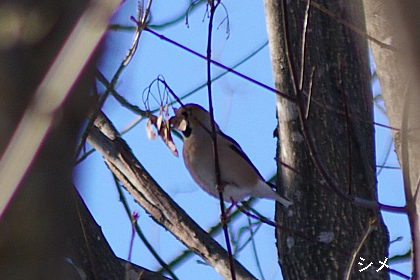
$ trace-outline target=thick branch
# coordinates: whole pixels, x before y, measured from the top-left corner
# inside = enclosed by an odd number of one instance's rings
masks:
[[[137,160],[126,143],[120,138],[115,130],[106,136],[96,125],[91,130],[88,137],[89,143],[103,155],[107,164],[111,170],[124,185],[142,207],[160,224],[168,230],[191,250],[201,256],[206,262],[212,266],[226,279],[230,279],[231,275],[229,268],[228,254],[221,246],[202,229],[163,191]],[[237,279],[256,279],[253,275],[246,270],[239,262],[235,262],[235,270]],[[106,119],[101,119],[101,123],[107,123],[107,129],[114,126]]]
[[[380,81],[383,98],[385,102],[387,115],[391,126],[395,125],[401,127],[401,131],[393,131],[396,150],[403,173],[407,210],[413,241],[413,279],[418,278],[420,273],[420,219],[419,215],[420,201],[418,194],[420,170],[420,153],[418,121],[420,117],[420,81],[419,77],[420,69],[420,58],[418,51],[420,44],[420,23],[418,19],[420,8],[418,1],[391,1],[364,1],[368,33],[383,41],[387,40],[395,48],[401,50],[397,52],[371,44],[372,53],[374,58],[378,77]]]

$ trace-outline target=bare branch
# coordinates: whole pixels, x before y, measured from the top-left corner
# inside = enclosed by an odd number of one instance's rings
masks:
[[[212,41],[212,36],[214,15],[218,6],[220,3],[220,1],[209,0],[208,4],[210,16],[208,26],[207,53],[207,86],[208,90],[209,112],[211,119],[211,136],[213,144],[213,149],[215,160],[216,189],[219,193],[219,198],[221,213],[221,220],[227,249],[232,280],[236,280],[236,276],[232,251],[227,225],[227,216],[224,201],[223,195],[224,187],[221,183],[221,177],[219,159],[217,138],[214,117],[213,103],[212,98],[211,67],[212,63],[211,59]]]
[[[94,126],[91,130],[88,137],[89,143],[103,155],[109,168],[124,185],[133,196],[138,203],[150,214],[153,219],[168,230],[194,252],[200,255],[206,262],[212,266],[226,279],[230,279],[231,273],[229,269],[229,262],[226,251],[203,230],[163,191],[137,160],[125,142],[118,135],[116,129],[106,135],[98,127]],[[235,261],[235,273],[238,279],[256,279],[239,263]],[[105,119],[98,122],[106,123],[106,127],[113,127],[112,123]]]
[[[348,268],[344,277],[344,280],[349,280],[351,276],[352,270],[353,270],[356,258],[360,252],[362,248],[370,234],[376,227],[378,221],[375,217],[374,219],[370,221],[368,226],[363,236],[356,249],[352,252],[351,257]]]

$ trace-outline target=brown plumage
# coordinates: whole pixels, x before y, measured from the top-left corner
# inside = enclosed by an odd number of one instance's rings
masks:
[[[176,118],[178,123],[185,122],[184,124],[176,127],[182,131],[184,138],[183,156],[185,164],[195,182],[202,188],[211,195],[218,198],[219,194],[215,187],[216,181],[213,145],[211,134],[211,121],[210,114],[203,108],[196,104],[188,104],[176,111]],[[292,206],[292,202],[276,193],[264,180],[258,171],[243,151],[237,142],[222,132],[215,123],[216,130],[221,183],[224,187],[224,200],[229,201],[239,202],[250,196],[255,197],[267,198],[278,201],[286,207]]]

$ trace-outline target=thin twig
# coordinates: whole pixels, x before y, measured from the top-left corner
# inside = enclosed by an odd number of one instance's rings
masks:
[[[247,216],[249,228],[250,233],[250,237],[253,251],[256,263],[261,279],[265,279],[261,266],[258,255],[257,250],[257,248],[254,236],[255,236],[254,229],[253,231],[251,220],[249,216]],[[261,225],[260,223],[259,225]]]
[[[175,280],[179,279],[177,277],[171,269],[169,265],[162,259],[153,247],[149,242],[137,223],[133,225],[135,230],[140,239],[141,239],[143,243],[149,251],[161,266],[165,272],[166,271],[171,277]],[[113,175],[121,203],[122,203],[128,217],[130,217],[132,212],[128,204],[124,194],[122,190],[122,188],[118,181],[117,177],[113,174]]]
[[[399,51],[399,49],[384,43],[366,33],[365,31],[346,21],[339,16],[336,15],[324,7],[322,5],[310,0],[302,0],[305,1],[311,1],[311,5],[325,14],[326,14],[337,21],[356,33],[365,38],[373,42],[383,48],[394,51]]]
[[[140,37],[142,31],[146,26],[148,17],[150,13],[150,11],[151,5],[153,0],[149,0],[144,14],[141,7],[140,2],[138,2],[138,15],[137,20],[132,17],[131,19],[136,23],[136,26],[135,33],[132,45],[130,49],[129,49],[125,58],[122,65],[127,66],[133,57],[137,49]]]
[[[110,87],[111,84],[102,73],[98,68],[97,71],[96,77],[100,83],[102,83],[106,88],[110,88],[110,92],[115,99],[124,107],[128,109],[135,114],[145,117],[147,115],[145,111],[142,110],[137,106],[130,103],[112,87]]]
[[[236,75],[242,78],[260,86],[261,87],[273,92],[292,102],[296,102],[296,99],[293,97],[285,94],[265,84],[245,75],[216,61],[212,60],[210,60],[212,64],[213,64],[235,74]],[[143,31],[147,31],[161,39],[170,43],[180,48],[185,50],[190,53],[195,55],[203,59],[207,60],[207,57],[181,44],[160,34],[155,31],[151,29],[146,27]]]
[[[131,130],[132,129],[143,120],[146,119],[141,116],[138,116],[138,117],[124,128],[120,131],[120,134],[123,134]]]
[[[135,232],[136,234],[135,228],[137,225],[138,213],[135,212],[130,215],[131,225],[131,229],[132,229],[130,241],[128,256],[127,261],[128,261],[127,264],[128,264],[131,262],[132,252],[134,244]],[[115,180],[115,175],[114,178]],[[129,279],[128,277],[127,279]]]
[[[378,202],[374,201],[365,200],[357,197],[353,197],[354,201],[352,202],[363,207],[386,211],[396,213],[406,214],[407,212],[406,207],[393,206],[389,205],[382,204]],[[309,178],[307,178],[300,172],[296,169],[286,163],[283,162],[277,159],[276,160],[282,165],[288,169],[292,171],[303,178],[306,182],[309,182],[331,190],[334,191],[329,185],[324,182],[318,181],[313,180]],[[350,195],[348,199],[349,201],[350,199]]]
[[[184,106],[183,102],[181,100],[169,86],[165,80],[163,78],[159,77],[158,79],[157,77],[157,81],[163,83],[165,87],[176,100],[181,106]]]
[[[88,116],[87,119],[88,121],[83,131],[82,132],[80,139],[78,140],[78,144],[76,148],[76,156],[78,156],[85,145],[86,141],[89,131],[93,124],[94,119],[93,112],[88,112]],[[93,86],[93,90],[94,97],[99,99],[99,95],[100,96],[97,90],[96,83]],[[83,156],[81,158],[77,159],[75,164],[79,163],[79,161]],[[88,156],[86,152],[85,151],[84,155]],[[84,159],[83,157],[82,161]]]
[[[291,74],[292,86],[297,98],[297,105],[299,114],[299,118],[302,125],[302,131],[306,141],[312,161],[321,176],[325,181],[327,186],[332,190],[340,197],[354,204],[362,207],[375,209],[379,210],[380,209],[384,210],[402,212],[406,211],[405,207],[389,207],[381,204],[375,201],[371,201],[357,197],[351,196],[342,191],[340,187],[336,184],[328,173],[321,160],[313,140],[309,134],[309,125],[305,117],[305,105],[303,93],[299,89],[298,84],[296,79],[297,75],[294,66],[293,57],[290,51],[291,49],[289,37],[288,24],[286,8],[287,4],[285,2],[288,0],[283,0],[281,1],[283,12],[283,23],[284,33],[286,37],[285,42],[285,52],[287,56],[288,67],[289,67]]]
[[[225,278],[230,277],[228,253],[218,243],[199,227],[156,183],[133,155],[130,148],[122,138],[118,137],[114,139],[114,135],[118,133],[113,126],[107,119],[102,120],[106,124],[101,126],[101,130],[95,126],[91,129],[88,139],[89,143],[103,155],[106,163],[111,170],[118,178],[141,206],[152,216],[155,221],[163,226],[192,250],[200,255],[205,261],[211,265]],[[241,264],[235,261],[236,274],[241,278],[248,279],[256,279]],[[106,125],[113,129],[110,134],[107,130],[102,130]]]
[[[136,24],[136,28],[132,44],[128,51],[126,56],[120,65],[113,77],[110,83],[110,88],[107,88],[107,91],[111,91],[114,87],[122,72],[129,63],[133,57],[137,49],[137,48],[142,31],[146,28],[146,21],[150,13],[150,8],[153,0],[149,0],[148,5],[144,14],[143,15],[139,5],[137,20],[135,20]]]
[[[416,207],[416,202],[414,199],[414,195],[411,188],[410,168],[409,139],[410,135],[409,134],[410,126],[409,122],[410,116],[410,107],[414,105],[411,104],[411,94],[418,94],[409,91],[406,87],[402,116],[401,133],[401,154],[401,163],[402,169],[404,190],[406,201],[407,213],[409,221],[412,240],[412,259],[413,279],[417,279],[420,273],[420,240],[419,219]]]
[[[415,190],[413,198],[415,202],[416,201],[417,201],[418,196],[420,189],[420,175],[417,180],[416,186],[416,190]]]
[[[347,271],[346,272],[344,278],[344,280],[349,280],[351,276],[351,274],[353,270],[356,258],[360,252],[368,237],[371,233],[376,227],[378,223],[378,221],[375,217],[374,219],[370,220],[367,228],[362,238],[358,244],[357,248],[352,252],[350,260]]]
[[[391,153],[393,141],[392,136],[389,136],[388,146],[387,147],[385,156],[382,162],[383,163],[376,166],[380,168],[379,170],[378,170],[376,175],[379,176],[383,169],[387,168],[390,169],[401,169],[400,167],[394,168],[388,167],[385,165]]]
[[[221,184],[220,169],[219,161],[217,137],[214,118],[213,105],[212,98],[211,75],[211,67],[212,63],[211,59],[212,41],[212,35],[214,15],[217,8],[221,1],[213,0],[209,0],[208,6],[210,15],[208,27],[207,54],[207,79],[208,91],[209,111],[211,119],[211,129],[212,127],[211,135],[213,144],[213,148],[215,164],[216,188],[219,192],[221,215],[222,222],[226,245],[229,257],[230,267],[232,280],[236,280],[236,275],[234,266],[234,262],[232,252],[226,220],[227,221],[223,195],[223,190],[224,186]],[[217,1],[216,3],[213,1]]]
[[[174,269],[179,266],[185,261],[189,258],[193,256],[194,252],[190,250],[185,250],[172,260],[168,262],[168,266]],[[223,226],[220,220],[219,220],[216,225],[213,226],[206,230],[210,236],[215,237],[222,229],[223,231]],[[242,216],[242,212],[237,208],[236,209],[228,218],[230,222],[231,223],[232,223],[237,219]],[[252,206],[258,200],[255,198],[250,198],[247,202],[248,206]],[[162,267],[155,271],[158,273],[162,273],[165,271]]]
[[[238,209],[250,217],[254,219],[260,220],[261,222],[289,233],[311,242],[324,246],[341,254],[345,256],[351,256],[351,252],[348,251],[327,243],[319,241],[316,236],[309,236],[304,233],[296,231],[295,230],[278,224],[258,214],[258,215],[250,212],[242,205],[237,205]],[[397,275],[405,279],[411,279],[411,277],[403,273],[391,268],[386,269],[391,273]],[[373,262],[373,266],[378,268],[380,266]],[[250,209],[251,211],[255,212],[254,210]]]
[[[255,50],[253,51],[248,55],[232,66],[227,68],[234,69],[235,69],[253,57],[257,54],[264,48],[268,45],[268,41],[265,41],[264,43]],[[185,94],[180,97],[179,96],[179,100],[182,100],[188,97],[202,89],[207,86],[207,82],[204,83]],[[219,79],[229,73],[231,71],[226,70],[225,71],[212,78],[211,82],[213,83],[215,81]],[[173,103],[168,104],[172,106]]]
[[[242,78],[263,88],[281,96],[287,100],[296,103],[296,97],[287,95],[273,88],[239,72],[216,61],[212,60],[211,61],[213,64],[234,74]],[[147,31],[156,36],[162,40],[166,41],[182,49],[186,50],[186,51],[199,57],[206,60],[206,56],[202,55],[199,53],[177,42],[166,37],[147,27],[143,31]],[[371,124],[393,130],[400,130],[397,128],[387,125],[375,122],[370,120],[368,121],[365,120],[356,115],[350,115],[350,117],[356,120],[366,123]],[[320,106],[323,106],[330,111],[334,112],[338,114],[344,115],[344,112],[335,108],[331,106],[322,104],[322,103],[315,99],[312,99],[314,103]]]
[[[301,50],[301,58],[300,73],[299,90],[302,91],[303,87],[304,79],[305,61],[306,61],[305,57],[306,51],[306,42],[308,26],[308,23],[310,15],[310,8],[311,0],[308,0],[305,12],[304,22],[303,25],[302,40],[301,45],[302,43]]]
[[[86,140],[88,133],[92,126],[92,122],[96,117],[110,93],[115,92],[115,86],[119,78],[123,71],[129,63],[134,55],[140,38],[141,32],[146,26],[146,21],[149,15],[151,6],[152,0],[149,0],[147,9],[145,13],[141,15],[141,10],[139,5],[137,25],[136,30],[131,47],[129,49],[126,56],[116,71],[108,85],[106,87],[106,91],[100,96],[93,109],[91,110],[90,115],[89,122],[83,133],[83,137],[81,143],[83,144]],[[80,152],[82,145],[78,145],[77,154]],[[104,80],[101,81],[104,82]]]
[[[307,119],[309,119],[310,110],[312,101],[313,87],[313,82],[315,70],[315,65],[314,67],[313,65],[312,70],[309,83],[308,101],[307,103],[305,117]]]
[[[350,252],[347,251],[336,247],[337,246],[333,246],[328,243],[322,242],[319,241],[316,236],[309,236],[306,234],[302,232],[297,231],[291,228],[284,226],[278,224],[258,214],[259,215],[249,212],[251,211],[255,212],[255,210],[250,209],[250,211],[249,211],[242,205],[237,205],[237,206],[243,213],[252,218],[259,220],[264,223],[271,226],[299,237],[306,240],[314,243],[315,244],[323,244],[323,245],[331,248],[338,251],[339,252],[346,255],[350,255]]]
[[[339,77],[338,82],[339,86],[342,97],[343,104],[345,116],[346,128],[347,143],[348,165],[347,163],[348,169],[348,173],[347,177],[348,183],[347,190],[348,188],[347,194],[351,196],[352,178],[352,165],[353,167],[352,152],[351,129],[351,125],[349,115],[349,110],[348,105],[345,88],[344,87],[343,79],[342,58],[340,54],[339,53],[338,58]]]
[[[402,168],[398,166],[393,166],[381,165],[376,165],[377,168],[388,169],[399,170]]]

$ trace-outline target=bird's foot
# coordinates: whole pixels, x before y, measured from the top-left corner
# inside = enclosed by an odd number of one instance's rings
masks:
[[[228,216],[235,205],[236,207],[237,205],[236,201],[235,201],[231,198],[230,197],[231,203],[231,204],[220,217],[220,218],[222,225],[227,224],[229,221],[230,223],[230,217],[228,217]]]

